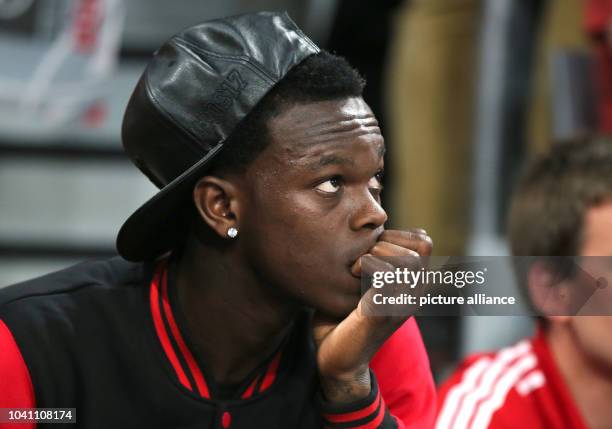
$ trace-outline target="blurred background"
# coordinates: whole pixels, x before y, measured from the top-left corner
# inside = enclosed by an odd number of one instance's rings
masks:
[[[113,256],[116,231],[129,214],[157,191],[123,154],[120,139],[121,118],[130,93],[151,54],[167,38],[182,28],[208,19],[255,10],[287,10],[302,29],[321,46],[348,59],[367,78],[365,97],[379,118],[388,147],[385,203],[393,227],[424,227],[434,239],[436,255],[507,255],[504,233],[505,209],[515,179],[524,161],[557,143],[598,133],[612,134],[612,0],[300,0],[0,0],[0,287],[89,259]],[[503,346],[530,332],[533,323],[526,317],[418,318],[437,380],[441,380],[467,353]]]

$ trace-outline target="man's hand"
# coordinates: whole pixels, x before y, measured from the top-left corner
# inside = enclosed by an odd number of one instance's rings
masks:
[[[361,299],[357,307],[343,321],[334,320],[316,313],[313,322],[314,339],[318,348],[317,359],[319,374],[324,395],[329,402],[347,403],[366,397],[370,392],[369,362],[382,345],[412,314],[406,313],[399,317],[368,315],[364,308],[366,300],[371,299],[366,293]],[[432,241],[423,229],[413,229],[408,231],[387,230],[382,233],[376,244],[365,254],[373,256],[368,259],[368,264],[375,266],[377,270],[393,270],[395,267],[379,258],[384,257],[401,257],[402,265],[415,269],[422,265],[421,258],[431,255]],[[352,268],[354,274],[361,275],[361,257]]]

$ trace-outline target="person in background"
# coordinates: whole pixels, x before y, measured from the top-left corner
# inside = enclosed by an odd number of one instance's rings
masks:
[[[557,282],[559,271],[568,267],[539,261],[523,270],[517,270],[517,277],[535,309],[548,308],[547,314],[558,314],[538,318],[536,335],[499,351],[469,356],[439,389],[439,406],[436,429],[480,428],[581,429],[612,428],[612,343],[609,336],[612,331],[612,316],[569,316],[564,307],[562,292],[586,287],[577,271]],[[575,255],[580,257],[599,256],[612,257],[612,141],[592,141],[553,146],[551,152],[533,161],[519,183],[513,198],[508,220],[509,238],[513,256],[538,256]],[[609,295],[603,302],[612,302]],[[554,288],[559,293],[550,293]]]

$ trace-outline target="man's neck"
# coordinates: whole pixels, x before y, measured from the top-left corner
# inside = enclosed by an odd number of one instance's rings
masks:
[[[558,367],[587,426],[591,429],[609,428],[612,422],[612,380],[609,371],[606,375],[603,369],[593,364],[577,345],[570,328],[568,325],[552,322],[546,329],[546,338]]]
[[[189,333],[196,348],[196,352],[216,382],[222,384],[235,384],[241,382],[258,366],[278,348],[290,329],[300,307],[293,302],[261,282],[249,272],[248,264],[238,263],[233,255],[204,248],[200,245],[187,247],[178,263],[174,281],[177,288],[177,303],[187,322]]]

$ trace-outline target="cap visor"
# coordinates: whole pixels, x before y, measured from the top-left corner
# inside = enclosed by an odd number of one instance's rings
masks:
[[[179,232],[181,228],[181,209],[191,196],[193,188],[200,177],[204,174],[213,158],[221,149],[224,145],[220,143],[208,152],[203,158],[182,174],[163,188],[134,212],[123,224],[117,236],[116,245],[119,254],[127,260],[137,262],[154,259],[170,250],[177,241]]]

